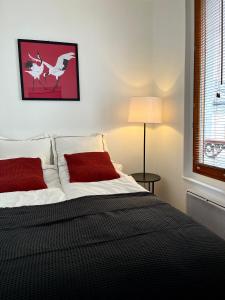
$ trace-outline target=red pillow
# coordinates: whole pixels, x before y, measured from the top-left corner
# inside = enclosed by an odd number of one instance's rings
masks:
[[[66,154],[64,156],[67,162],[70,178],[70,182],[90,182],[108,180],[116,179],[121,176],[116,172],[114,167],[110,159],[108,152],[84,152],[86,153]]]
[[[40,158],[17,158],[13,159],[0,160],[0,193],[6,192],[23,191],[46,189],[47,187],[44,181],[42,167]]]

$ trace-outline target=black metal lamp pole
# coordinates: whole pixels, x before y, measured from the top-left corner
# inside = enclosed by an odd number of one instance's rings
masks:
[[[144,147],[143,151],[144,149],[143,162],[143,169],[144,179],[145,177],[146,172],[145,167],[145,159],[146,153],[145,149],[146,139],[146,123],[144,123]]]

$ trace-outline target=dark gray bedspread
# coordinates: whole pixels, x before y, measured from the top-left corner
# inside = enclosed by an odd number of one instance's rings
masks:
[[[187,294],[194,295],[198,292],[202,294],[218,291],[225,283],[225,242],[212,233],[172,207],[145,193],[134,194],[84,197],[56,204],[8,209],[0,209],[0,300],[55,299],[118,299],[122,297],[126,299],[149,299],[156,296],[166,299],[171,295],[177,296]]]

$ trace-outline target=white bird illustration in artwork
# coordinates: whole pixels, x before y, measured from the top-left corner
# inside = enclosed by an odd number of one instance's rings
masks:
[[[28,69],[24,71],[29,74],[33,77],[33,90],[34,88],[34,83],[35,79],[38,79],[40,84],[42,85],[41,80],[40,82],[40,77],[44,70],[44,63],[38,52],[36,58],[32,57],[28,52],[28,55],[31,60],[28,60],[25,64],[25,68]],[[40,65],[36,64],[39,63],[40,63]]]
[[[64,74],[68,66],[68,63],[70,60],[75,58],[75,53],[73,52],[69,52],[58,57],[57,61],[55,66],[53,66],[48,63],[44,61],[43,62],[44,65],[48,68],[48,72],[43,74],[43,75],[45,78],[50,75],[55,76],[56,80],[56,84],[53,90],[57,87],[60,77]]]

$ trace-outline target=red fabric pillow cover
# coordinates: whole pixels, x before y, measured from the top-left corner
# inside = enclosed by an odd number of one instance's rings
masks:
[[[42,167],[40,158],[16,158],[14,159],[10,159],[0,160],[0,193],[6,192],[23,191],[46,189],[47,187],[44,181]]]
[[[99,181],[116,179],[120,177],[120,176],[116,171],[110,159],[108,152],[84,152],[86,153],[66,154],[64,155],[65,159],[66,159],[70,177],[70,182],[92,182]]]

